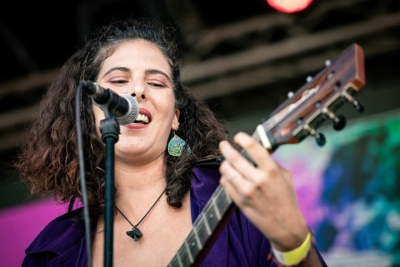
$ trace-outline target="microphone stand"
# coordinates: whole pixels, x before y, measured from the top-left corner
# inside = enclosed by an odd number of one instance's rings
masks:
[[[105,144],[105,207],[104,220],[105,224],[104,239],[104,267],[112,267],[113,251],[113,230],[114,208],[114,161],[115,155],[114,150],[115,144],[118,140],[118,136],[120,132],[120,126],[113,114],[108,108],[107,104],[99,106],[103,109],[105,115],[105,119],[100,122],[100,130],[102,135],[102,139]]]

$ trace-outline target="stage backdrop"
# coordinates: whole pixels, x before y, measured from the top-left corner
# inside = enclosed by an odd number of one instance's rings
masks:
[[[320,129],[325,135],[328,143],[323,147],[318,147],[313,138],[309,137],[299,144],[281,146],[273,155],[281,165],[292,171],[300,205],[310,226],[314,230],[317,244],[330,267],[364,266],[379,267],[400,266],[400,186],[400,111],[396,111],[350,121],[343,131],[336,132],[325,126]],[[1,256],[0,267],[20,267],[24,254],[24,250],[45,225],[53,218],[65,212],[65,206],[56,206],[50,198],[42,201],[34,202],[0,211],[0,248]]]
[[[314,138],[309,137],[300,144],[282,146],[274,153],[274,157],[285,167],[292,171],[300,205],[310,225],[314,229],[317,245],[324,255],[330,267],[362,266],[368,267],[400,266],[400,134],[400,111],[367,117],[354,121],[349,121],[347,126],[340,132],[336,132],[330,127],[322,127],[321,132],[325,134],[328,143],[323,147],[317,147]]]

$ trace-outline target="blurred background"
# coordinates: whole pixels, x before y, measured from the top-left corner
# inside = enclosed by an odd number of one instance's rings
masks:
[[[65,210],[48,201],[30,195],[26,185],[22,184],[10,165],[22,143],[27,141],[25,134],[26,126],[35,115],[41,97],[61,66],[83,41],[86,35],[95,27],[116,18],[124,18],[133,14],[157,17],[165,21],[177,22],[180,26],[180,40],[185,52],[182,71],[182,80],[211,106],[218,116],[229,123],[232,133],[243,131],[252,134],[260,121],[268,118],[270,113],[287,99],[287,94],[305,85],[307,76],[315,74],[325,67],[325,60],[333,59],[355,42],[364,49],[366,85],[355,97],[366,109],[361,116],[349,103],[339,111],[347,117],[348,125],[343,132],[330,134],[332,126],[322,127],[327,137],[327,149],[316,148],[314,140],[307,140],[295,148],[287,148],[276,151],[276,158],[299,176],[297,183],[300,201],[311,226],[315,228],[317,238],[330,266],[400,266],[399,168],[398,159],[400,126],[400,0],[313,0],[303,9],[289,14],[273,7],[264,0],[145,0],[104,0],[94,1],[63,0],[44,3],[30,1],[25,3],[9,1],[6,8],[0,9],[0,161],[0,234],[5,238],[0,251],[5,261],[0,262],[0,266],[19,266],[23,256],[23,251],[47,222]],[[349,218],[349,214],[359,214],[358,220]],[[295,1],[275,1],[288,3],[293,7]],[[313,183],[309,178],[310,174],[314,174]],[[308,170],[303,179],[304,169]]]

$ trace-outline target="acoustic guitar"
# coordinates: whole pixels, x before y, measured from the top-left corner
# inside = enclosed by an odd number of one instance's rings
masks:
[[[325,136],[315,130],[326,121],[331,119],[335,130],[342,130],[346,124],[345,116],[338,116],[334,114],[344,103],[351,103],[358,112],[362,113],[365,109],[353,96],[361,90],[365,84],[364,55],[363,49],[359,45],[354,43],[333,60],[326,60],[324,69],[317,73],[315,77],[307,79],[307,83],[294,93],[290,94],[288,99],[272,112],[268,120],[258,125],[252,137],[262,144],[271,153],[284,144],[297,144],[309,136],[315,137],[317,144],[321,146],[325,145]],[[192,229],[178,251],[167,266],[173,267],[186,267],[199,266],[221,231],[229,219],[236,206],[220,185],[219,185],[204,208],[195,221]],[[223,156],[199,161],[196,166],[218,166],[223,160]],[[245,150],[240,152],[251,161]]]

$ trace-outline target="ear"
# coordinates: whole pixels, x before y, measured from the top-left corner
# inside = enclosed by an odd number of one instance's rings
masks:
[[[170,127],[174,130],[178,130],[179,126],[179,121],[180,111],[179,109],[175,109],[174,114],[173,120],[172,123],[172,127]]]

